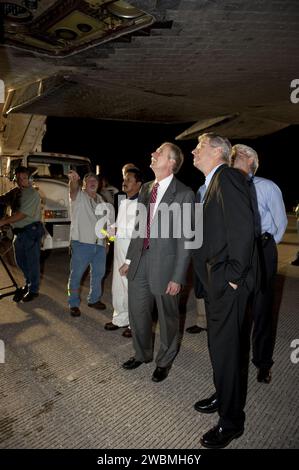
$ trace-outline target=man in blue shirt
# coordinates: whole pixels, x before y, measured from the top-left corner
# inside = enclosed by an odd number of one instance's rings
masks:
[[[253,354],[252,362],[258,368],[257,381],[270,384],[271,378],[271,368],[273,364],[274,337],[273,339],[274,323],[273,306],[277,268],[277,244],[281,241],[287,226],[287,217],[281,191],[275,183],[268,179],[255,176],[259,163],[258,156],[255,150],[245,145],[238,144],[233,147],[231,166],[238,169],[246,175],[251,186],[251,190],[255,223],[255,230],[259,257],[260,283],[255,289],[252,304],[252,318],[254,323],[252,336]]]

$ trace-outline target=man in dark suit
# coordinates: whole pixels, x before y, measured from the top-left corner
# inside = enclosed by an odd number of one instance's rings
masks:
[[[198,145],[193,151],[195,167],[204,173],[206,178],[205,183],[207,189],[204,196],[203,219],[203,246],[194,251],[194,268],[203,286],[207,316],[209,350],[213,369],[216,392],[212,397],[199,401],[194,405],[197,411],[205,413],[219,412],[219,423],[201,438],[202,445],[209,448],[219,448],[226,447],[232,439],[239,437],[243,433],[245,416],[244,411],[246,392],[243,386],[242,373],[242,328],[244,324],[248,298],[253,286],[253,274],[251,267],[254,244],[254,223],[249,190],[247,182],[243,175],[227,165],[231,152],[231,146],[228,140],[212,133],[200,135]]]
[[[138,198],[139,205],[146,208],[139,222],[146,227],[146,234],[137,237],[133,235],[128,251],[126,262],[120,269],[122,275],[128,274],[129,316],[135,352],[135,356],[122,364],[125,369],[134,369],[144,363],[152,361],[153,357],[152,324],[152,311],[155,302],[157,306],[160,329],[160,348],[156,357],[157,366],[152,377],[152,381],[159,382],[166,378],[172,363],[178,351],[179,339],[179,293],[181,289],[181,285],[185,283],[186,272],[190,261],[190,250],[186,249],[187,238],[181,224],[183,204],[188,204],[192,213],[194,202],[194,194],[192,190],[177,180],[174,174],[178,172],[183,162],[183,156],[181,150],[175,145],[171,143],[164,143],[152,154],[151,167],[155,175],[155,181],[144,184]],[[169,235],[162,235],[168,221]],[[159,214],[163,206],[167,211]]]

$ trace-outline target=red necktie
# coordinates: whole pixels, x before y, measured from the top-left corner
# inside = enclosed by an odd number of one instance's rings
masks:
[[[143,246],[144,250],[149,248],[150,232],[150,231],[153,218],[155,204],[156,202],[159,183],[155,183],[151,192],[150,200],[148,209],[147,218],[147,232],[146,237],[144,240]]]

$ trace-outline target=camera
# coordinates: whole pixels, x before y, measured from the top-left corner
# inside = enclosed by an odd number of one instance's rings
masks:
[[[13,232],[11,227],[9,226],[4,226],[0,228],[0,242],[5,241],[12,241],[13,237]]]

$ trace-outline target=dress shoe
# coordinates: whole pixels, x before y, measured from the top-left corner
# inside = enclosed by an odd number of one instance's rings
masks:
[[[134,369],[138,367],[144,363],[148,363],[152,361],[151,360],[142,362],[135,359],[135,357],[132,357],[127,361],[124,363],[123,363],[122,367],[125,369],[130,370]]]
[[[199,412],[209,414],[218,411],[218,401],[215,393],[210,398],[198,401],[194,405],[195,410]]]
[[[257,382],[269,384],[270,383],[272,378],[271,371],[269,368],[259,368],[257,374]]]
[[[299,257],[297,258],[290,263],[291,265],[295,266],[299,266]]]
[[[119,329],[119,326],[118,326],[114,324],[112,323],[114,322],[109,322],[105,324],[104,328],[109,331],[111,331]]]
[[[222,426],[217,425],[205,434],[204,434],[200,440],[201,443],[204,447],[214,449],[218,449],[226,447],[232,440],[237,438],[241,436],[244,432],[244,428],[234,429],[227,429],[220,427]]]
[[[70,315],[74,317],[77,317],[81,315],[81,312],[79,308],[77,307],[70,307]]]
[[[131,338],[132,337],[132,333],[130,328],[128,327],[123,331],[122,336],[123,336],[127,338]]]
[[[39,296],[39,294],[37,293],[27,292],[24,296],[22,300],[24,302],[29,302],[33,300]]]
[[[207,329],[205,328],[203,328],[197,325],[192,325],[194,326],[191,326],[187,328],[186,327],[186,332],[190,333],[191,334],[197,334],[203,331],[207,331]]]
[[[153,381],[156,382],[160,382],[167,378],[170,368],[168,367],[157,367],[153,373],[152,378]]]
[[[28,287],[26,284],[25,286],[17,289],[14,295],[12,300],[15,302],[20,302],[27,293],[28,291]]]
[[[88,303],[88,306],[92,308],[99,309],[97,310],[102,310],[106,309],[106,305],[99,300],[100,301],[98,301],[94,303]]]

